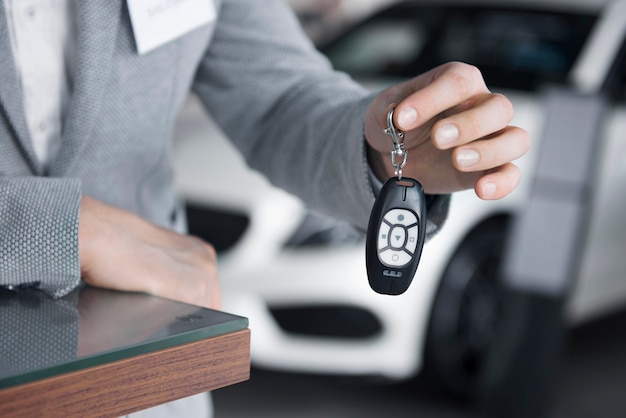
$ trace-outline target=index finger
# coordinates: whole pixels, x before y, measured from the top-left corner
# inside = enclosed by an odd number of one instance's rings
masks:
[[[466,101],[472,97],[489,91],[477,67],[459,62],[453,62],[438,67],[426,74],[427,78],[419,77],[411,81],[414,92],[405,98],[396,106],[395,117],[395,123],[398,129],[405,131],[414,129],[445,111]]]

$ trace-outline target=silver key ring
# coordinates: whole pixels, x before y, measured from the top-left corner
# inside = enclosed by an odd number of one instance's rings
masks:
[[[391,152],[390,156],[392,165],[395,169],[394,173],[400,181],[402,177],[402,169],[406,164],[408,155],[408,151],[404,149],[404,144],[402,140],[404,136],[403,132],[395,128],[393,121],[394,108],[388,112],[387,121],[388,128],[383,131],[392,137],[394,148]],[[398,158],[402,158],[401,162],[398,162]]]

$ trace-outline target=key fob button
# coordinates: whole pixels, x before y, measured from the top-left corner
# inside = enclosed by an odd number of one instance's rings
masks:
[[[415,225],[410,228],[409,227],[407,233],[406,248],[410,253],[415,253],[418,240],[418,225]]]
[[[404,251],[399,251],[388,249],[379,253],[379,257],[381,262],[391,267],[401,267],[407,264],[411,261],[411,256]]]
[[[389,234],[389,245],[394,249],[403,249],[406,239],[406,230],[404,227],[395,225]]]
[[[384,219],[388,222],[393,225],[399,224],[403,225],[407,227],[413,225],[417,223],[417,218],[415,214],[409,210],[405,209],[391,209],[385,214]]]
[[[389,233],[391,228],[389,224],[388,224],[384,222],[380,225],[378,236],[378,250],[380,250],[388,246],[389,244]]]

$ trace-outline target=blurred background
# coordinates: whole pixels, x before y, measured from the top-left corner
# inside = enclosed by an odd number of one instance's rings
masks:
[[[482,202],[471,191],[454,194],[446,226],[424,247],[421,264],[409,291],[398,297],[379,296],[369,288],[365,273],[363,233],[350,225],[309,210],[296,198],[273,187],[248,167],[192,96],[180,115],[174,152],[179,185],[185,198],[191,232],[214,244],[219,252],[225,310],[249,317],[252,331],[252,380],[215,392],[216,417],[485,417],[626,417],[626,332],[626,122],[626,0],[415,0],[289,0],[307,34],[333,65],[375,91],[454,59],[474,64],[481,70],[490,89],[508,95],[517,110],[513,123],[527,129],[533,141],[532,151],[518,161],[524,181],[512,195],[498,202]],[[233,181],[211,184],[205,180],[227,171]]]

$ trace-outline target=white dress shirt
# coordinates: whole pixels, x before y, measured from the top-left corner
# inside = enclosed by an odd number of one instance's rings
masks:
[[[23,93],[26,119],[35,152],[42,164],[46,167],[59,149],[64,117],[71,93],[74,68],[75,28],[73,0],[4,0],[7,11],[9,31],[11,35],[13,50]]]

